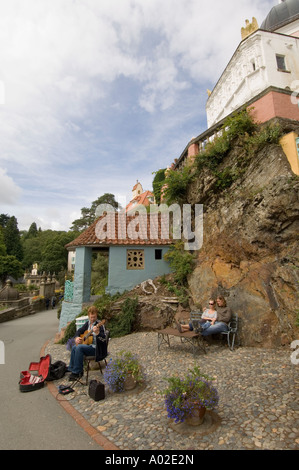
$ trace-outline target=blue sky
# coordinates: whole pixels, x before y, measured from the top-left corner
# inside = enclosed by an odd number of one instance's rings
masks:
[[[145,190],[152,189],[153,172],[168,166],[179,156],[189,141],[207,129],[205,107],[208,89],[212,89],[241,40],[241,27],[255,15],[260,25],[277,0],[216,0],[210,2],[196,0],[0,0],[0,212],[16,216],[20,230],[27,230],[33,221],[43,229],[68,230],[73,220],[79,217],[81,208],[90,206],[93,200],[107,192],[113,193],[123,206],[130,200],[132,189],[138,178]]]

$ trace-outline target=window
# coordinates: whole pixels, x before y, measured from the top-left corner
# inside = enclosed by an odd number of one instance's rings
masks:
[[[288,70],[286,68],[285,56],[281,55],[276,54],[278,55],[276,55],[277,67],[279,71],[284,71]]]
[[[155,249],[155,260],[162,260],[162,249]]]
[[[127,270],[143,270],[144,268],[144,250],[127,250]]]

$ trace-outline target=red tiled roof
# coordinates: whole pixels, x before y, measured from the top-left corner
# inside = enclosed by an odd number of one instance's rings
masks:
[[[74,240],[65,246],[69,250],[80,246],[99,247],[126,245],[135,246],[145,245],[150,246],[163,245],[167,246],[173,243],[170,233],[168,218],[161,217],[161,214],[154,215],[152,214],[144,214],[129,216],[124,213],[115,212],[104,215],[99,218],[87,229]]]
[[[130,202],[126,207],[126,210],[127,212],[134,208],[135,206],[140,205],[144,205],[145,207],[150,205],[149,197],[154,197],[153,193],[152,193],[149,191],[145,191],[145,192],[139,195],[138,195],[132,200]]]

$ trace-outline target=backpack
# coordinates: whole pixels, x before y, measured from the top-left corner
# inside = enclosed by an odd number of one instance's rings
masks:
[[[49,372],[46,378],[46,381],[51,381],[60,379],[65,375],[67,367],[66,363],[62,361],[57,361],[52,364],[50,364],[49,371]]]

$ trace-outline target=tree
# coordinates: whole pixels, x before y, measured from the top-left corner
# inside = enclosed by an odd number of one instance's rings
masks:
[[[0,280],[2,284],[4,284],[8,276],[12,276],[16,279],[18,279],[23,274],[23,270],[21,262],[17,260],[15,256],[7,255],[5,256],[0,256]]]
[[[22,263],[25,271],[27,269],[31,269],[33,264],[36,263],[40,264],[40,263],[42,259],[42,236],[38,236],[31,238],[24,237],[24,239],[22,239],[23,253],[23,258]]]
[[[0,226],[4,228],[5,228],[10,218],[10,216],[6,214],[0,214]]]
[[[74,239],[74,232],[55,232],[50,230],[43,233],[43,237],[41,248],[41,252],[40,267],[41,271],[49,272],[53,273],[53,272],[57,273],[67,268],[67,264],[68,254],[67,250],[65,249],[65,245]]]
[[[0,256],[4,256],[8,253],[6,253],[6,248],[4,240],[3,229],[0,225]]]
[[[4,227],[4,241],[6,246],[7,254],[16,257],[20,261],[22,261],[23,255],[23,251],[21,241],[20,233],[18,229],[17,219],[13,216],[8,219],[5,229]]]
[[[96,210],[99,205],[104,204],[109,204],[117,210],[122,208],[115,199],[114,195],[110,193],[106,193],[94,201],[89,209],[85,207],[81,209],[81,218],[73,221],[72,226],[69,230],[80,231],[85,230],[95,221],[96,217]]]

